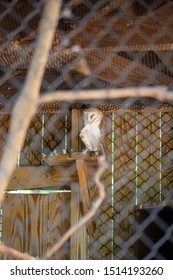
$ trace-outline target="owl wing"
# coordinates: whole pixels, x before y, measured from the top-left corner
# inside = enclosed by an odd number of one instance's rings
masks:
[[[92,143],[91,134],[89,127],[89,125],[86,125],[81,131],[79,136],[80,136],[81,139],[88,149],[92,151],[93,149]]]
[[[81,130],[80,135],[81,139],[88,149],[95,152],[100,150],[100,146],[102,138],[102,133],[98,124],[91,123],[93,124],[88,124]]]

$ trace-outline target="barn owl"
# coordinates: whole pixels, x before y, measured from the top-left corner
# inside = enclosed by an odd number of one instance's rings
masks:
[[[79,135],[81,139],[86,146],[89,151],[93,151],[97,153],[99,153],[101,150],[104,155],[103,139],[104,141],[104,130],[103,117],[103,113],[99,110],[95,108],[92,108],[84,110],[83,115],[84,124],[84,128],[80,131],[80,135]]]

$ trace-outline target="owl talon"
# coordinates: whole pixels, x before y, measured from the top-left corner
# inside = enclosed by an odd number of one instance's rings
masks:
[[[91,156],[97,155],[98,156],[102,155],[102,153],[103,152],[99,151],[88,150],[85,152]]]
[[[88,152],[90,156],[94,156],[95,155],[95,151],[88,151]]]

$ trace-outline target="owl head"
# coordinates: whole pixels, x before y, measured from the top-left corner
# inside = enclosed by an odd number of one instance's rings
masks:
[[[95,108],[92,108],[84,110],[83,114],[84,124],[84,125],[89,124],[91,124],[95,122],[96,124],[96,122],[99,123],[102,121],[103,117],[103,113],[99,110]]]

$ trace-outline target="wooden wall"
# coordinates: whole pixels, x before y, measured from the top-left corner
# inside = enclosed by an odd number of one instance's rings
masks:
[[[172,111],[158,110],[154,108],[150,110],[145,109],[140,111],[118,110],[113,113],[106,113],[106,126],[109,131],[106,137],[106,141],[108,161],[111,165],[105,178],[105,182],[107,197],[96,218],[96,231],[94,235],[90,237],[90,248],[89,257],[96,259],[109,259],[113,258],[118,259],[131,259],[135,258],[135,249],[133,236],[136,232],[135,213],[135,209],[139,207],[153,207],[162,203],[171,203],[173,196],[170,192],[172,188],[173,177],[172,173],[173,145],[172,119],[173,115]],[[96,191],[93,186],[91,187],[93,198]],[[129,249],[123,250],[128,247]]]
[[[55,149],[59,150],[64,148],[69,144],[70,118],[70,114],[62,113],[60,114],[48,114],[50,115],[37,114],[33,119],[27,132],[25,142],[23,147],[19,154],[18,166],[15,171],[9,184],[9,189],[13,190],[24,189],[23,193],[7,193],[2,207],[2,240],[5,244],[23,252],[27,252],[32,255],[40,257],[57,242],[70,226],[71,222],[70,216],[71,212],[70,206],[71,200],[71,192],[65,188],[59,192],[55,192],[51,193],[51,189],[57,190],[64,186],[64,177],[60,185],[57,180],[60,175],[59,171],[57,175],[58,170],[47,166],[43,166],[42,157],[42,151],[49,152]],[[0,115],[0,156],[2,155],[9,126],[10,115]],[[70,243],[69,241],[51,258],[56,259],[70,259]],[[27,195],[24,191],[28,190]],[[40,188],[44,185],[44,189]],[[5,257],[1,256],[2,260]]]
[[[1,114],[0,115],[0,160],[3,152],[4,144],[5,144],[8,131],[9,127],[10,119],[10,115],[6,114],[7,115]]]
[[[135,253],[133,236],[136,230],[134,210],[140,206],[144,207],[155,206],[162,202],[171,203],[173,196],[171,192],[173,181],[172,169],[173,149],[173,111],[171,107],[158,110],[154,108],[137,111],[123,110],[118,110],[104,113],[106,122],[106,152],[109,166],[103,177],[106,190],[106,198],[95,217],[96,229],[94,233],[88,237],[85,227],[78,231],[53,258],[58,259],[79,259],[83,258],[96,259],[114,259],[135,258]],[[8,245],[38,256],[42,255],[51,246],[55,243],[71,224],[75,223],[82,214],[81,207],[80,185],[71,176],[71,182],[63,183],[63,188],[71,188],[71,192],[39,194],[7,194],[3,207],[3,219],[2,240]],[[45,174],[41,154],[44,151],[48,152],[56,148],[59,151],[67,147],[79,150],[84,148],[77,134],[83,126],[82,117],[82,110],[74,109],[71,118],[70,113],[63,115],[50,114],[44,116],[40,114],[35,116],[27,133],[25,144],[20,154],[19,161],[20,166],[11,184],[17,189],[16,181],[21,167],[40,168],[40,183],[47,178],[47,173],[54,174],[59,171],[54,167],[48,168]],[[0,115],[0,157],[2,153],[10,117],[6,115]],[[91,201],[97,197],[97,190],[95,185],[91,182],[90,187]],[[50,183],[51,177],[49,176],[44,189],[56,189],[56,182]],[[35,189],[40,185],[34,182],[30,189]],[[123,254],[125,246],[129,248],[127,255]],[[61,181],[57,181],[57,189],[60,189]],[[27,170],[28,174],[34,173]]]
[[[3,224],[2,241],[7,245],[22,252],[26,252],[36,257],[42,257],[47,251],[50,248],[57,242],[70,226],[70,193],[53,193],[49,194],[6,194],[3,205],[2,226]],[[70,245],[68,240],[64,245],[53,257],[52,259],[70,259]]]

